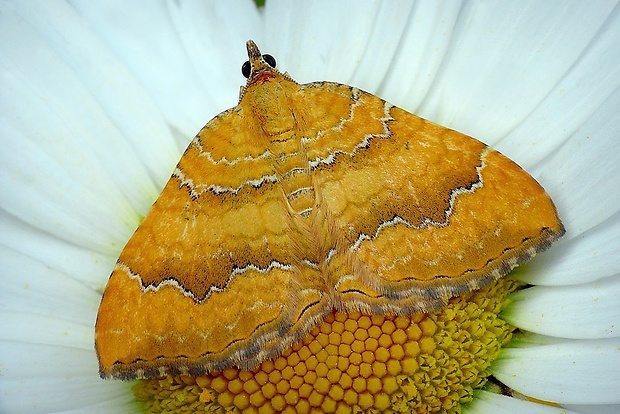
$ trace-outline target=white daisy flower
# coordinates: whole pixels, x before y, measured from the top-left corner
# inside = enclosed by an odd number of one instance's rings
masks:
[[[100,380],[93,344],[94,325],[101,294],[120,251],[164,185],[189,140],[212,117],[237,103],[246,40],[252,39],[299,83],[325,79],[358,86],[414,113],[484,141],[519,163],[545,187],[557,206],[568,233],[551,250],[513,272],[513,276],[535,286],[513,293],[501,316],[520,330],[489,368],[495,378],[511,390],[508,396],[480,389],[462,412],[599,413],[620,411],[620,331],[620,164],[617,160],[620,149],[620,7],[618,1],[582,2],[355,2],[346,4],[270,1],[260,10],[250,1],[106,2],[33,0],[0,2],[0,98],[0,256],[2,264],[0,298],[0,412],[138,412],[141,408],[127,382]]]

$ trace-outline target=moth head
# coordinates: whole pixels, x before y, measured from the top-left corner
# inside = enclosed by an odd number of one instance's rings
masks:
[[[242,73],[247,79],[246,86],[241,86],[239,100],[240,101],[250,86],[263,83],[274,79],[285,80],[293,83],[297,83],[286,73],[279,72],[276,68],[276,61],[274,57],[268,54],[262,54],[255,43],[251,40],[247,40],[246,46],[249,60],[242,65]]]
[[[276,65],[276,61],[274,57],[268,54],[262,54],[255,43],[251,40],[247,40],[246,46],[249,60],[242,65],[242,74],[248,79],[247,84],[254,82],[262,76],[269,76],[279,72],[275,69]]]

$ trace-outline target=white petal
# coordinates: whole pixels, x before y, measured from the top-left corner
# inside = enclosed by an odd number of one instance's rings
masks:
[[[568,235],[557,243],[552,249],[538,256],[525,266],[516,270],[515,274],[519,279],[531,284],[559,286],[585,283],[609,277],[620,273],[620,214],[616,214],[603,222],[579,235],[572,237]]]
[[[499,413],[504,414],[520,414],[524,413],[531,414],[568,414],[587,413],[584,411],[572,411],[564,409],[536,403],[489,392],[479,391],[475,393],[474,400],[463,407],[462,414],[495,414]]]
[[[569,66],[560,64],[554,80],[541,91],[528,90],[542,98],[533,111],[504,138],[499,147],[508,155],[520,160],[528,160],[522,165],[529,171],[534,164],[542,175],[546,170],[545,164],[537,165],[548,156],[556,152],[559,145],[565,145],[563,140],[559,142],[552,137],[568,137],[580,131],[593,114],[601,111],[601,107],[620,85],[620,50],[617,46],[617,40],[620,36],[620,14],[613,3],[600,4],[602,8],[590,9],[587,4],[580,2],[569,4],[547,2],[549,8],[557,8],[559,13],[568,13],[565,25],[564,15],[557,22],[557,32],[552,31],[546,36],[554,38],[552,42],[576,41],[570,48],[558,47],[546,57],[531,63],[556,67],[560,61]],[[544,76],[546,70],[529,67],[525,73],[529,77]],[[610,111],[609,116],[616,119],[617,115]],[[541,39],[544,43],[549,39]],[[546,175],[552,175],[550,170]]]
[[[565,408],[581,413],[594,414],[616,414],[620,413],[620,405],[564,405]]]
[[[408,9],[412,6],[402,3],[396,7],[392,4],[384,4],[377,2],[359,2],[354,5],[324,1],[307,3],[284,1],[271,1],[266,3],[265,12],[265,24],[268,29],[266,41],[269,45],[276,45],[273,52],[282,64],[279,68],[290,73],[295,80],[301,83],[324,80],[336,81],[374,90],[372,86],[380,82],[390,63],[392,55],[398,46],[398,40],[407,22]],[[357,73],[357,69],[367,67],[368,63],[374,70],[375,76],[371,78],[367,77],[368,71]],[[391,24],[391,30],[386,30],[381,25]],[[343,14],[347,16],[345,25],[343,19]]]
[[[58,269],[50,268],[58,264],[50,260],[50,264],[39,262],[24,254],[5,246],[0,246],[0,252],[3,258],[3,273],[10,282],[5,284],[0,292],[0,298],[4,311],[21,312],[43,315],[49,318],[57,318],[87,325],[94,322],[97,307],[101,294],[88,285],[101,287],[107,276],[97,277],[98,273],[86,274],[68,274]],[[88,261],[77,252],[76,259],[78,263]],[[49,245],[52,251],[59,251],[58,246]],[[85,267],[85,271],[96,268],[92,265]],[[40,245],[43,240],[36,240],[36,244]],[[66,249],[67,253],[71,253],[73,249]]]
[[[408,17],[407,29],[403,33],[403,37],[398,43],[398,48],[378,94],[389,101],[410,111],[415,112],[422,116],[432,116],[436,114],[424,113],[420,106],[432,89],[437,87],[435,80],[445,61],[453,36],[460,25],[458,23],[462,6],[461,2],[417,2]],[[373,64],[369,64],[369,68],[373,68]],[[439,117],[434,120],[440,122]]]
[[[98,260],[92,261],[97,255],[82,248],[64,244],[44,233],[23,228],[25,224],[13,221],[9,231],[9,240],[15,242],[10,246],[0,245],[0,256],[3,262],[4,287],[0,291],[0,349],[0,364],[3,373],[0,377],[0,387],[4,395],[0,402],[0,412],[46,412],[67,410],[79,406],[85,411],[91,412],[87,407],[99,407],[102,401],[118,403],[106,404],[108,412],[127,412],[128,403],[133,400],[128,383],[113,381],[102,381],[96,374],[98,368],[94,350],[93,327],[101,292],[92,289],[87,285],[98,285],[100,290],[111,264],[104,270],[98,268]],[[30,243],[32,248],[42,260],[36,260],[27,254],[14,250]],[[28,235],[24,240],[20,240],[20,225],[22,231],[21,236]]]
[[[494,361],[490,369],[494,376],[503,383],[521,393],[539,399],[564,404],[620,404],[620,396],[616,388],[620,382],[620,337],[611,339],[567,341],[538,346],[530,346],[523,348],[511,348],[503,349],[498,359]]]
[[[71,171],[71,166],[52,159],[49,153],[23,135],[19,135],[12,129],[13,134],[3,135],[3,145],[0,151],[0,162],[4,166],[0,171],[0,186],[5,194],[12,195],[0,199],[0,204],[12,220],[18,219],[36,228],[74,244],[100,252],[109,251],[109,246],[101,244],[101,240],[121,241],[126,238],[127,230],[135,226],[139,220],[138,212],[131,208],[129,201],[116,189],[110,188],[110,182],[97,182],[97,167],[91,164],[90,172],[86,165]],[[93,179],[92,184],[81,186],[79,181]],[[0,120],[0,134],[8,131]],[[107,194],[103,200],[100,194]],[[93,234],[97,236],[93,241]]]
[[[262,29],[257,9],[249,1],[205,2],[190,1],[149,4],[118,1],[94,2],[81,0],[74,3],[76,8],[108,46],[118,55],[156,102],[167,121],[180,138],[181,150],[206,122],[216,114],[236,104],[239,87],[244,81],[239,67],[247,57],[244,46],[245,41]],[[146,6],[148,9],[148,18],[144,18]]]
[[[169,173],[161,173],[161,167],[176,161],[177,153],[170,136],[170,132],[162,118],[161,113],[125,66],[80,17],[72,6],[65,3],[40,1],[35,1],[15,3],[16,16],[6,20],[12,25],[4,29],[14,38],[20,38],[21,46],[36,49],[38,53],[24,53],[17,47],[7,49],[11,54],[7,57],[26,80],[37,82],[37,97],[47,99],[50,105],[59,106],[69,113],[54,111],[50,116],[63,116],[53,124],[72,121],[85,128],[81,131],[75,130],[70,133],[82,132],[74,138],[101,137],[88,144],[97,145],[95,153],[100,156],[109,145],[118,145],[118,151],[107,151],[115,154],[116,158],[102,162],[105,167],[126,162],[126,154],[133,156],[135,152],[156,144],[165,151],[151,155],[143,160],[149,172],[157,183],[164,181]],[[59,134],[65,131],[41,130],[33,131],[33,137],[48,136],[70,138]],[[43,113],[33,110],[33,121]],[[80,112],[79,117],[72,114],[76,110]],[[145,167],[140,165],[135,174]],[[35,125],[47,125],[40,121]],[[71,119],[62,119],[65,115]]]
[[[581,285],[553,287],[534,287],[522,290],[510,296],[511,302],[502,313],[502,318],[513,325],[531,332],[563,338],[588,339],[620,337],[620,331],[620,275],[611,277],[587,284]]]
[[[3,412],[15,412],[42,413],[66,410],[76,406],[85,407],[98,404],[102,401],[120,399],[129,402],[131,395],[129,388],[131,384],[118,381],[103,381],[92,373],[97,371],[97,363],[92,350],[92,326],[77,324],[48,317],[1,311],[0,316],[0,340],[2,344],[1,362],[3,374],[0,378],[0,385],[3,391],[2,408]]]
[[[602,3],[599,9],[579,1],[564,2],[476,2],[464,3],[452,35],[452,40],[436,77],[419,110],[420,114],[474,136],[494,145],[527,118],[541,101],[553,90],[558,81],[575,63],[597,33],[606,23],[614,3]],[[532,142],[540,137],[519,137]],[[506,153],[514,158],[511,152]]]
[[[181,38],[188,59],[193,65],[197,78],[206,94],[218,107],[218,112],[237,105],[239,89],[246,81],[241,72],[241,65],[248,59],[244,43],[249,39],[255,39],[260,47],[269,47],[261,42],[264,31],[264,17],[251,0],[236,0],[224,2],[206,2],[198,0],[178,2],[178,9],[170,7],[174,25]],[[206,107],[201,120],[203,124],[215,114],[212,112],[206,112]]]
[[[98,250],[106,247],[93,245],[91,234],[107,235],[106,240],[121,240],[125,236],[121,228],[137,222],[140,214],[130,206],[137,206],[140,212],[147,210],[176,161],[164,150],[151,157],[139,157],[146,147],[168,148],[163,143],[168,142],[174,148],[170,133],[155,112],[141,110],[150,100],[133,86],[131,79],[105,48],[98,49],[96,40],[76,22],[74,14],[61,3],[44,2],[43,9],[50,8],[48,15],[20,11],[4,10],[0,36],[10,35],[20,39],[18,44],[3,45],[2,54],[5,58],[3,92],[11,94],[12,100],[2,100],[0,127],[4,140],[0,155],[3,167],[0,176],[0,186],[14,196],[2,198],[2,207],[20,219],[46,231],[60,235],[66,239]],[[137,140],[131,139],[141,134],[121,132],[119,128],[131,130],[142,127],[145,131]],[[98,61],[99,53],[110,58],[102,62]],[[35,49],[38,53],[22,53],[23,49]],[[131,109],[131,117],[120,108]],[[92,65],[102,70],[85,70]],[[19,8],[31,2],[11,5]],[[65,24],[77,30],[64,29]],[[60,12],[49,5],[58,5]],[[127,96],[120,104],[117,99]]]
[[[56,412],[55,414],[80,414],[84,413],[95,414],[111,414],[115,413],[124,414],[133,413],[140,414],[144,413],[144,407],[142,403],[136,401],[131,391],[127,389],[122,389],[122,392],[115,393],[118,395],[108,395],[105,399],[99,402],[86,404],[80,407]]]
[[[29,285],[32,293],[34,289],[40,289],[42,295],[54,297],[56,293],[64,301],[63,289],[69,286],[77,288],[86,287],[97,291],[94,295],[85,298],[86,292],[80,291],[79,297],[84,298],[86,302],[97,301],[97,297],[102,293],[103,286],[118,254],[123,246],[110,243],[107,254],[98,253],[87,248],[64,240],[17,220],[4,211],[0,209],[0,248],[3,252],[3,275],[9,278],[13,283],[0,290],[0,295],[17,286]],[[24,295],[24,303],[28,305],[31,301]],[[128,237],[131,230],[124,230]],[[45,272],[45,277],[40,273]],[[79,305],[84,307],[84,302]]]
[[[620,86],[609,85],[609,87],[614,89],[593,113],[589,116],[557,151],[552,153],[531,171],[543,185],[554,201],[567,230],[566,239],[571,239],[596,226],[620,212],[620,164],[614,156],[620,152],[620,141],[618,137],[620,126]],[[620,79],[620,67],[617,77]]]

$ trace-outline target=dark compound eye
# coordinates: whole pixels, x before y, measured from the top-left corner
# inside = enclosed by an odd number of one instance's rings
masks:
[[[276,66],[276,61],[274,57],[268,54],[263,54],[262,56],[266,63],[268,64],[273,68],[277,67]]]
[[[249,77],[251,73],[251,65],[249,61],[246,61],[242,66],[241,71],[242,69],[242,73],[245,78],[249,78]],[[274,57],[268,54],[267,54],[262,55],[262,56],[266,63],[273,68],[277,67],[276,66],[276,61]]]
[[[246,61],[242,66],[241,71],[242,69],[242,73],[245,78],[249,78],[251,71],[251,66],[249,61]]]

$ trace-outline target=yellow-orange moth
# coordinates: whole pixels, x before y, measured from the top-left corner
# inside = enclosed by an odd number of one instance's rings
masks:
[[[355,87],[329,82],[300,84],[276,70],[273,57],[261,54],[254,42],[248,41],[247,83],[237,106],[216,116],[193,138],[156,202],[124,248],[111,275],[100,305],[94,335],[102,378],[133,379],[175,374],[199,375],[233,366],[246,369],[279,355],[335,309],[401,315],[438,310],[452,297],[491,283],[546,248],[565,232],[555,207],[547,192],[516,163],[476,139],[420,118]]]

